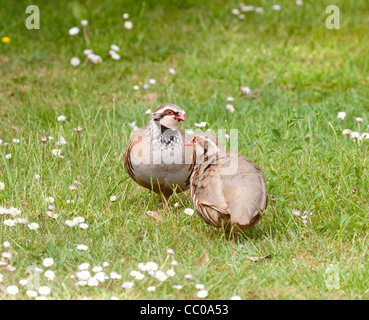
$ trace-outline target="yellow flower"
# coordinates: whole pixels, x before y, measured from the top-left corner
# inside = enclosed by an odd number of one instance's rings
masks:
[[[1,40],[2,42],[6,44],[9,43],[10,43],[11,39],[9,37],[5,36],[6,37],[2,37]]]

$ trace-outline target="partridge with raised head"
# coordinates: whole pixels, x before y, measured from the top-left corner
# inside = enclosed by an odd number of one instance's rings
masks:
[[[167,210],[167,205],[168,199],[175,189],[178,193],[189,188],[189,180],[192,169],[192,148],[183,146],[188,138],[183,130],[179,128],[180,122],[186,121],[183,110],[178,106],[174,104],[163,104],[153,113],[147,126],[134,132],[126,148],[123,156],[125,169],[131,178],[140,185],[155,192],[161,201],[163,201],[165,210]]]
[[[235,241],[238,233],[245,231],[255,225],[264,214],[268,203],[268,197],[266,188],[265,179],[259,167],[253,162],[240,154],[232,152],[226,152],[218,143],[213,135],[196,135],[193,139],[186,143],[187,146],[193,146],[194,155],[194,168],[190,180],[190,196],[192,204],[196,207],[196,211],[202,220],[215,227],[225,229],[227,239],[232,234]]]

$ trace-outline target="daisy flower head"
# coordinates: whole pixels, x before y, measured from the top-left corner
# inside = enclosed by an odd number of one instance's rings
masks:
[[[299,6],[303,5],[303,1],[301,0],[297,0],[295,1],[296,5],[300,5]]]
[[[10,286],[8,286],[7,289],[7,293],[11,295],[16,295],[19,291],[18,287],[14,285]]]
[[[88,247],[86,245],[80,244],[76,246],[77,250],[84,251],[88,250]]]
[[[171,277],[173,277],[175,275],[175,271],[172,269],[168,269],[170,270],[167,270],[166,274]]]
[[[65,115],[61,115],[57,117],[57,121],[62,122],[60,121],[65,121],[67,119]]]
[[[5,219],[3,223],[8,226],[14,226],[15,225],[15,221],[11,219],[7,219],[6,221]]]
[[[27,290],[26,293],[27,296],[32,297],[37,297],[38,293],[36,291],[32,290]]]
[[[360,133],[358,132],[353,131],[350,133],[351,137],[351,138],[356,139],[354,138],[358,139],[360,137]]]
[[[110,48],[111,48],[111,50],[115,51],[119,51],[120,49],[117,45],[113,44],[112,44]]]
[[[300,216],[301,214],[302,213],[298,210],[293,210],[292,212],[294,216]]]
[[[94,278],[90,278],[87,283],[88,286],[98,286],[99,284],[99,282],[96,278],[92,277]]]
[[[122,15],[123,19],[128,19],[129,18],[129,14],[127,13],[125,13]]]
[[[49,267],[54,264],[54,262],[53,258],[46,258],[43,260],[43,264],[45,267]]]
[[[174,250],[170,248],[168,248],[167,251],[168,254],[174,254]]]
[[[93,53],[93,50],[89,49],[86,49],[82,52],[86,55],[88,55]]]
[[[147,291],[152,292],[153,292],[157,289],[156,288],[155,286],[151,286],[147,288]]]
[[[156,84],[156,80],[154,79],[149,79],[149,83],[152,85]]]
[[[61,157],[61,150],[59,149],[52,149],[52,152],[54,156]]]
[[[122,288],[129,289],[131,289],[132,288],[134,283],[132,282],[125,282],[122,284]]]
[[[101,272],[103,269],[101,266],[96,266],[92,268],[92,271],[95,273]]]
[[[5,241],[4,240],[3,245],[5,248],[9,248],[10,246],[10,242],[9,241]]]
[[[241,12],[237,9],[235,8],[231,10],[232,14],[235,15],[239,15],[240,13]]]
[[[124,27],[129,30],[131,30],[133,26],[133,23],[132,22],[127,20],[127,21],[124,22]]]
[[[71,190],[75,190],[77,187],[76,186],[72,184],[72,185],[69,186],[70,191]]]
[[[184,211],[185,214],[192,216],[194,214],[194,210],[190,208],[185,208]]]
[[[86,20],[81,20],[81,25],[83,26],[87,26],[88,25],[88,21]]]
[[[235,109],[232,104],[227,104],[226,107],[226,109],[232,113],[236,110]]]
[[[342,134],[346,135],[350,135],[352,131],[349,129],[344,129],[342,132]]]
[[[272,9],[276,11],[280,11],[281,10],[281,6],[279,5],[274,5],[273,4]]]
[[[76,274],[79,279],[82,280],[87,281],[91,276],[90,272],[86,270],[82,270],[82,271],[77,272],[77,274]]]
[[[20,140],[16,138],[15,138],[11,140],[13,141],[11,142],[18,144],[20,143]]]
[[[195,288],[199,290],[202,290],[206,287],[202,284],[197,284],[196,283]]]
[[[89,226],[85,223],[82,223],[78,226],[82,229],[87,229],[88,227]]]
[[[337,118],[342,119],[340,120],[344,120],[346,116],[346,112],[338,112]]]
[[[9,214],[10,212],[13,217],[19,215],[21,212],[22,211],[16,208],[12,207],[9,209]]]
[[[139,86],[138,85],[134,85],[133,88],[135,90],[139,90]]]
[[[232,300],[241,300],[241,297],[239,296],[233,296],[229,299]]]
[[[175,74],[176,72],[174,68],[169,68],[169,70],[168,70],[170,74]]]
[[[116,199],[116,196],[112,195],[111,197],[110,195],[110,201],[112,202],[116,201],[117,197]]]
[[[45,277],[49,280],[54,280],[55,276],[55,272],[51,270],[47,270],[44,274]]]
[[[241,86],[241,90],[242,94],[246,94],[247,95],[251,94],[251,89],[247,86]]]
[[[83,263],[79,265],[78,268],[80,270],[87,270],[90,266],[90,264],[88,263]]]
[[[145,270],[148,271],[154,271],[158,270],[158,266],[157,263],[153,262],[147,262],[145,266]]]
[[[355,120],[360,123],[363,122],[363,118],[359,117],[356,117]]]
[[[206,122],[199,122],[201,123],[196,123],[194,124],[196,127],[203,128],[207,126],[208,125],[210,124]]]
[[[2,182],[0,182],[0,190],[4,190],[5,188],[5,184]]]
[[[78,27],[71,27],[73,28],[69,29],[69,34],[73,36],[78,34],[80,30]]]
[[[110,274],[110,278],[113,279],[121,279],[122,277],[122,276],[115,272],[111,272]]]
[[[16,223],[20,223],[23,224],[27,223],[29,221],[25,218],[16,218],[15,221]]]
[[[74,67],[78,67],[76,66],[80,65],[80,59],[77,57],[73,57],[72,59],[71,57],[70,64]]]
[[[181,285],[173,285],[172,288],[179,290],[183,288],[183,286]]]
[[[56,218],[59,216],[51,211],[49,211],[46,213],[48,217],[49,216],[51,218],[57,219]]]
[[[6,154],[5,157],[7,159],[11,159],[12,158],[12,154]]]
[[[70,220],[66,220],[65,223],[67,225],[71,227],[75,226],[76,223],[74,221]]]
[[[104,267],[108,267],[110,265],[109,262],[106,261],[102,263],[103,268]]]
[[[37,223],[30,223],[29,225],[28,223],[28,228],[31,230],[35,230],[39,228],[39,224]]]
[[[42,295],[46,295],[50,294],[51,290],[48,286],[41,286],[38,290],[39,294]]]
[[[163,281],[167,280],[168,276],[162,271],[157,271],[155,274],[155,278],[158,279],[158,280],[163,282]]]
[[[200,298],[204,298],[208,296],[208,291],[206,290],[201,290],[197,292],[197,297]]]

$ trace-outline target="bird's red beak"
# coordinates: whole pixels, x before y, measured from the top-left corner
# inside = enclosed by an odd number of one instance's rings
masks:
[[[182,121],[186,122],[186,119],[183,114],[179,113],[178,114],[175,118],[176,120],[181,121]]]
[[[185,146],[193,146],[193,142],[194,141],[190,140],[183,145]]]

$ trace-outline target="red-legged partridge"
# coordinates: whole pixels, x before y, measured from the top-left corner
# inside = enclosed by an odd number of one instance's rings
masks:
[[[179,128],[180,122],[185,121],[184,112],[180,107],[174,104],[163,104],[153,113],[147,126],[134,132],[125,150],[124,157],[124,166],[126,171],[135,182],[142,186],[155,192],[163,203],[166,211],[168,199],[175,189],[179,193],[189,188],[189,180],[192,170],[193,151],[191,147],[185,147],[184,144],[188,138],[183,130]]]
[[[256,224],[264,213],[268,203],[268,197],[266,188],[265,179],[260,169],[256,164],[240,154],[232,152],[226,152],[220,146],[214,136],[202,134],[195,137],[185,145],[192,145],[194,153],[194,168],[190,180],[190,195],[192,204],[196,207],[196,211],[202,220],[211,225],[218,228],[224,228],[227,239],[233,232],[233,239],[236,240],[237,233],[245,231]]]

